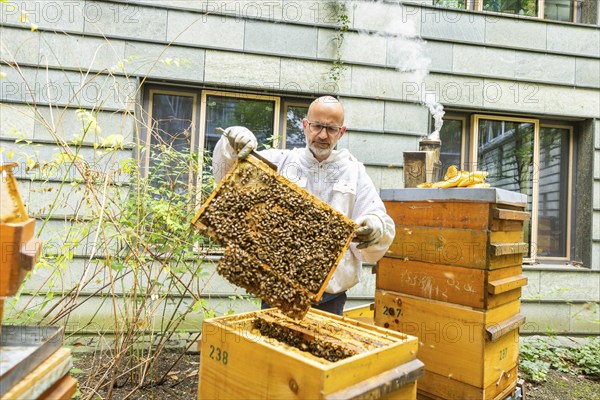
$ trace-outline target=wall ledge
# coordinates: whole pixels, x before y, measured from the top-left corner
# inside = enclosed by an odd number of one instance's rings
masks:
[[[600,274],[600,270],[584,267],[564,265],[548,264],[543,264],[542,263],[533,265],[525,264],[523,266],[523,271],[533,271],[556,272],[560,272],[583,273]]]

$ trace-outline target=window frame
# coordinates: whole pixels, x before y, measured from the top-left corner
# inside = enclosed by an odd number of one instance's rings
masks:
[[[493,12],[508,15],[513,15],[517,17],[525,17],[541,19],[547,21],[555,21],[557,20],[544,18],[545,10],[546,0],[537,0],[536,5],[537,11],[536,15],[528,16],[522,16],[518,14],[507,13],[492,11],[484,11],[484,0],[466,0],[464,8],[441,6],[441,7],[461,9],[479,12]],[[565,22],[584,25],[590,25],[578,21],[579,17],[580,7],[582,0],[570,0],[571,6],[572,7],[569,21],[557,21],[560,22]],[[434,5],[439,6],[435,1],[434,1]],[[590,24],[593,26],[597,26],[597,24]]]
[[[466,161],[468,144],[467,131],[467,121],[468,117],[459,115],[446,114],[443,119],[445,123],[445,121],[461,121],[461,126],[462,126],[461,130],[460,157],[460,162],[459,169],[463,169],[465,165]],[[441,171],[441,175],[445,173],[445,171]],[[442,144],[443,147],[443,141]]]
[[[200,89],[201,93],[200,123],[199,128],[199,143],[202,143],[202,148],[198,150],[204,151],[204,140],[206,136],[206,117],[207,97],[211,95],[213,96],[228,97],[244,99],[249,99],[270,101],[274,101],[274,105],[273,132],[274,134],[279,132],[280,117],[279,116],[281,98],[278,96],[262,95],[214,90],[204,90]],[[279,134],[274,137],[273,147],[279,147]]]
[[[536,260],[547,261],[571,261],[571,248],[573,228],[572,225],[572,216],[573,212],[572,207],[573,202],[572,199],[573,172],[574,154],[574,127],[570,125],[552,124],[547,124],[540,122],[540,130],[543,128],[547,128],[564,129],[569,131],[568,169],[567,180],[567,217],[566,226],[567,230],[566,235],[566,257],[539,257],[535,257]],[[536,237],[537,235],[537,225],[536,227]],[[538,144],[538,153],[539,151],[539,142]]]
[[[531,235],[529,246],[529,251],[530,257],[523,257],[523,262],[528,263],[533,263],[537,258],[537,235],[539,204],[539,136],[540,126],[539,119],[526,118],[481,114],[474,114],[470,117],[472,122],[471,137],[470,165],[472,171],[476,171],[477,167],[479,135],[479,123],[480,119],[487,120],[504,121],[522,123],[532,123],[534,126],[533,160],[532,183],[532,196],[530,229]]]
[[[479,139],[479,120],[485,120],[504,121],[522,123],[531,123],[534,125],[533,162],[534,167],[532,177],[533,182],[532,189],[531,220],[531,236],[530,251],[531,257],[525,257],[523,261],[529,263],[537,261],[566,262],[571,261],[571,249],[573,228],[572,224],[573,212],[572,208],[573,204],[572,196],[574,152],[574,126],[565,124],[543,123],[541,119],[477,113],[469,116],[471,123],[471,129],[468,146],[469,150],[469,164],[471,172],[477,170],[478,149]],[[565,257],[545,257],[537,255],[538,226],[539,218],[539,201],[540,197],[539,188],[540,160],[540,132],[542,128],[548,128],[567,129],[569,132],[569,139],[568,162],[569,168],[567,176],[567,199],[566,244],[566,248]]]
[[[204,144],[206,136],[207,98],[209,96],[231,97],[235,98],[261,100],[274,101],[274,107],[273,132],[278,134],[274,136],[273,147],[278,148],[279,144],[278,137],[280,121],[280,108],[281,96],[262,95],[246,93],[218,90],[200,89],[201,101],[199,110],[200,114],[200,118],[198,130],[199,144],[198,149],[199,157],[204,157]],[[199,160],[199,175],[201,178],[203,171],[203,165],[202,160]]]
[[[291,101],[283,100],[284,107],[283,108],[283,112],[280,118],[282,121],[287,119],[287,114],[289,107],[310,107],[310,102]],[[281,138],[282,145],[282,149],[287,149],[287,123],[282,123]]]
[[[272,101],[274,105],[273,114],[273,148],[281,148],[285,149],[287,137],[287,128],[285,119],[287,114],[287,108],[291,106],[309,107],[312,100],[308,98],[303,102],[303,95],[293,99],[283,94],[279,95],[259,94],[243,91],[236,91],[224,89],[219,90],[212,88],[178,86],[151,82],[147,84],[143,92],[143,111],[148,121],[142,128],[146,130],[145,135],[141,137],[141,144],[144,149],[148,149],[151,143],[152,133],[157,128],[153,118],[154,94],[160,94],[187,97],[193,98],[193,112],[192,117],[190,151],[198,153],[200,167],[195,184],[201,186],[202,172],[202,158],[204,154],[204,142],[206,137],[207,97],[211,95],[226,97]],[[148,154],[142,155],[138,152],[138,159],[146,177],[148,173],[150,158]],[[191,180],[190,185],[195,183]]]
[[[148,123],[146,127],[146,135],[144,139],[144,148],[147,149],[144,156],[138,158],[143,164],[143,177],[147,179],[150,168],[150,148],[152,141],[152,135],[156,128],[155,122],[153,118],[154,96],[156,94],[186,97],[192,97],[193,101],[192,106],[192,119],[190,127],[191,134],[190,149],[193,152],[198,146],[196,140],[200,141],[197,133],[198,112],[202,111],[198,109],[198,93],[192,90],[176,90],[175,88],[165,89],[160,89],[151,85],[147,90],[147,113]],[[190,187],[200,185],[201,175],[194,177],[190,173],[189,183]]]

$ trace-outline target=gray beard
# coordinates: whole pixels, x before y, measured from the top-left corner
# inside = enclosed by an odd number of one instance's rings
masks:
[[[312,145],[308,145],[308,147],[311,153],[316,157],[327,159],[329,156],[332,152],[332,148],[324,149],[322,149]]]

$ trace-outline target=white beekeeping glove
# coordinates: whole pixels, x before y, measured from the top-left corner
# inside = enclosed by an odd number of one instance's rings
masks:
[[[257,141],[255,135],[251,131],[244,127],[238,126],[234,126],[226,129],[224,135],[228,139],[229,143],[234,150],[237,154],[239,159],[243,159],[247,157],[251,152],[257,148]]]
[[[382,220],[377,216],[373,214],[367,214],[357,218],[355,222],[359,227],[356,231],[354,241],[359,243],[357,246],[358,249],[363,249],[369,247],[378,243],[383,236],[384,226]]]

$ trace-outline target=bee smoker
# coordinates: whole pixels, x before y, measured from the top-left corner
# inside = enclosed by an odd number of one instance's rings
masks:
[[[434,131],[429,135],[419,141],[419,151],[403,152],[404,160],[404,184],[405,188],[415,188],[419,184],[428,182],[431,183],[441,180],[441,164],[440,160],[441,142],[438,131]]]

